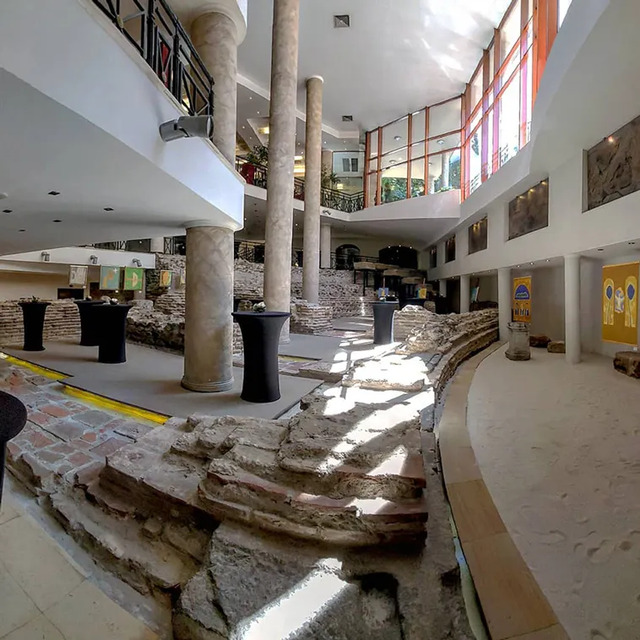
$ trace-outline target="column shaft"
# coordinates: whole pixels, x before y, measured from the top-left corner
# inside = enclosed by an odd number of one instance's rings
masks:
[[[462,275],[460,278],[460,313],[465,313],[469,312],[470,306],[470,275]]]
[[[231,389],[233,384],[232,362],[233,340],[232,314],[233,310],[234,246],[232,230],[215,227],[192,227],[187,230],[185,333],[184,374],[182,385],[187,389],[204,392],[225,391]]]
[[[511,268],[502,268],[498,270],[498,294],[499,316],[499,339],[502,341],[508,341],[509,337],[508,325],[511,321],[512,317],[512,305],[511,301],[512,293]]]
[[[321,246],[320,250],[321,264],[322,269],[331,268],[331,226],[328,224],[322,224],[320,228],[320,238]]]
[[[271,77],[269,164],[267,187],[267,209],[265,239],[264,295],[268,310],[289,312],[291,293],[291,266],[293,211],[293,169],[294,165],[298,52],[299,10],[299,0],[274,0]],[[288,340],[289,326],[287,321],[280,336],[282,341]]]
[[[214,79],[214,119],[213,142],[225,158],[231,163],[235,163],[237,104],[237,53],[238,37],[237,28],[232,19],[222,13],[210,12],[197,17],[194,21],[191,30],[191,37],[194,45],[207,69]]]
[[[440,281],[439,279],[439,294],[442,298],[447,296],[447,282],[445,279],[441,279]]]
[[[581,338],[580,315],[580,255],[576,254],[572,254],[564,257],[565,311],[565,341],[566,361],[572,364],[576,364],[580,362],[581,358]]]
[[[305,151],[305,197],[303,251],[303,277],[302,288],[303,298],[312,303],[318,303],[319,295],[319,276],[321,179],[322,141],[322,107],[323,79],[317,76],[307,79]]]

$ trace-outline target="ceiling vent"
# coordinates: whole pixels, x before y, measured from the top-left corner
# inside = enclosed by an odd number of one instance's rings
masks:
[[[350,28],[350,16],[346,14],[344,15],[334,15],[333,18],[334,24],[334,28]]]
[[[342,121],[345,122],[353,122],[353,116],[351,115],[343,115],[342,117]]]

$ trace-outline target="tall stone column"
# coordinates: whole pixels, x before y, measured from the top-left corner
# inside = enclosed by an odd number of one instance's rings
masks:
[[[565,312],[565,360],[571,364],[576,364],[580,362],[581,358],[581,337],[580,314],[580,254],[571,254],[564,257]]]
[[[461,275],[460,280],[460,313],[465,313],[469,312],[470,306],[470,275]]]
[[[225,158],[233,165],[235,161],[237,105],[237,48],[240,40],[236,23],[227,15],[217,12],[206,12],[193,21],[191,29],[191,39],[204,64],[214,80],[214,127],[212,141]]]
[[[322,111],[323,79],[319,76],[313,76],[307,79],[305,149],[305,198],[304,221],[303,250],[303,277],[302,288],[303,298],[312,303],[318,303],[319,295],[319,278],[321,180],[322,144]]]
[[[331,226],[328,224],[321,224],[320,231],[320,258],[321,262],[320,264],[321,268],[326,269],[331,268],[331,241],[332,237],[331,232]]]
[[[300,0],[274,0],[272,44],[269,157],[269,166],[267,186],[267,208],[265,240],[264,295],[266,305],[269,311],[289,312],[291,295],[291,266],[293,211],[293,176],[295,143],[299,18]],[[289,341],[289,322],[284,325],[281,335],[281,341]]]
[[[203,392],[216,392],[230,390],[233,385],[232,359],[233,345],[233,327],[232,316],[233,308],[234,248],[233,231],[224,228],[204,226],[193,226],[187,229],[185,333],[183,386],[189,390]]]
[[[164,237],[158,237],[156,238],[151,238],[150,243],[150,251],[153,253],[164,253]]]
[[[511,268],[500,268],[498,271],[498,295],[499,317],[499,339],[502,341],[508,341],[509,337],[508,325],[511,321],[512,317],[512,291]]]

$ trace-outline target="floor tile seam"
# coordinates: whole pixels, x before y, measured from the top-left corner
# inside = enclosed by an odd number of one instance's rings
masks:
[[[465,418],[464,423],[464,431],[467,435],[473,455],[473,461],[480,475],[479,479],[450,483],[446,483],[446,473],[443,467],[443,474],[447,493],[452,486],[473,482],[481,482],[484,488],[491,499],[492,506],[498,518],[504,527],[504,531],[464,540],[460,532],[459,525],[456,521],[456,511],[450,503],[450,507],[463,551],[469,565],[465,546],[471,544],[506,535],[515,549],[522,567],[529,577],[540,598],[545,602],[556,621],[551,625],[531,629],[520,635],[520,637],[557,625],[564,631],[564,627],[559,622],[558,618],[528,565],[524,559],[503,520],[485,483],[481,468],[478,462],[468,429],[467,417],[468,405],[467,397],[478,368],[482,362],[500,348],[504,344],[496,343],[473,357],[461,366],[461,371],[472,371],[473,375],[468,379],[455,378],[452,382],[450,390],[456,390],[456,395],[461,394],[465,396],[464,407]],[[444,418],[447,403],[453,400],[448,392],[445,402]],[[444,442],[448,454],[453,447],[450,442]],[[516,640],[517,636],[497,639],[500,640]],[[482,603],[480,591],[478,589],[478,595]],[[463,471],[469,470],[465,464]],[[519,583],[519,574],[515,576]],[[457,427],[463,426],[458,422]],[[474,581],[477,590],[477,581]]]
[[[9,577],[12,581],[33,606],[33,607],[37,613],[22,625],[19,628],[26,625],[32,620],[39,615],[44,613],[38,606],[34,600],[18,580],[13,574],[2,560],[0,557],[0,566]],[[0,640],[16,630],[17,628],[7,633],[2,636],[0,636]]]
[[[558,621],[552,624],[542,627],[538,629],[514,636],[510,636],[502,640],[520,640],[525,639],[533,633],[539,633],[557,627],[563,631],[568,640],[568,637],[562,626]]]

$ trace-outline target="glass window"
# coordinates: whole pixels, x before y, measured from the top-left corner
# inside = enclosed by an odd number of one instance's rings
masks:
[[[369,133],[369,157],[373,157],[378,155],[378,131],[377,129]]]
[[[447,263],[456,260],[456,236],[454,235],[445,241],[445,262]]]
[[[560,28],[565,18],[570,5],[571,5],[572,0],[558,0],[558,28]]]
[[[412,145],[411,150],[411,158],[414,159],[422,157],[425,155],[425,142],[421,142]]]
[[[405,147],[404,149],[400,149],[386,155],[382,157],[381,162],[381,169],[384,170],[407,161],[407,148]]]
[[[411,166],[411,190],[410,197],[417,197],[425,195],[425,158],[420,158],[422,159],[412,161]]]
[[[509,13],[500,30],[501,50],[501,64],[506,58],[518,40],[521,34],[521,9],[520,0],[517,0]]]
[[[369,161],[369,171],[377,171],[378,169],[378,158],[374,158]]]
[[[481,171],[482,163],[481,159],[482,153],[482,143],[481,126],[470,135],[469,142],[469,162],[468,167],[469,193],[472,193],[481,183]]]
[[[377,173],[371,173],[368,177],[368,201],[367,206],[373,206],[378,203],[374,200],[376,199],[377,183]]]
[[[505,90],[500,98],[499,104],[500,114],[499,135],[500,147],[499,166],[501,166],[518,152],[519,148],[520,104],[520,99],[519,82],[515,78]]]
[[[426,108],[420,111],[413,114],[412,121],[412,133],[411,137],[413,142],[424,140],[426,136]]]
[[[491,176],[493,172],[494,152],[494,110],[490,109],[487,113],[486,119],[487,131],[487,164],[485,168],[487,177]]]
[[[460,129],[461,127],[461,99],[458,98],[430,108],[429,111],[429,129],[428,136],[432,137]]]
[[[459,147],[461,142],[461,136],[459,132],[440,138],[430,140],[428,144],[428,150],[429,154],[438,153],[438,152]]]
[[[395,149],[407,146],[408,142],[408,116],[407,116],[382,128],[382,153],[385,154]]]
[[[392,167],[382,172],[381,181],[381,199],[382,203],[387,203],[399,200],[406,199],[407,195],[407,175],[408,167],[406,162],[404,164]]]
[[[431,194],[460,188],[460,149],[448,151],[428,157],[428,162],[429,171],[428,186]]]
[[[469,92],[469,108],[471,112],[481,100],[483,92],[483,67],[481,63],[477,72],[471,80]]]

